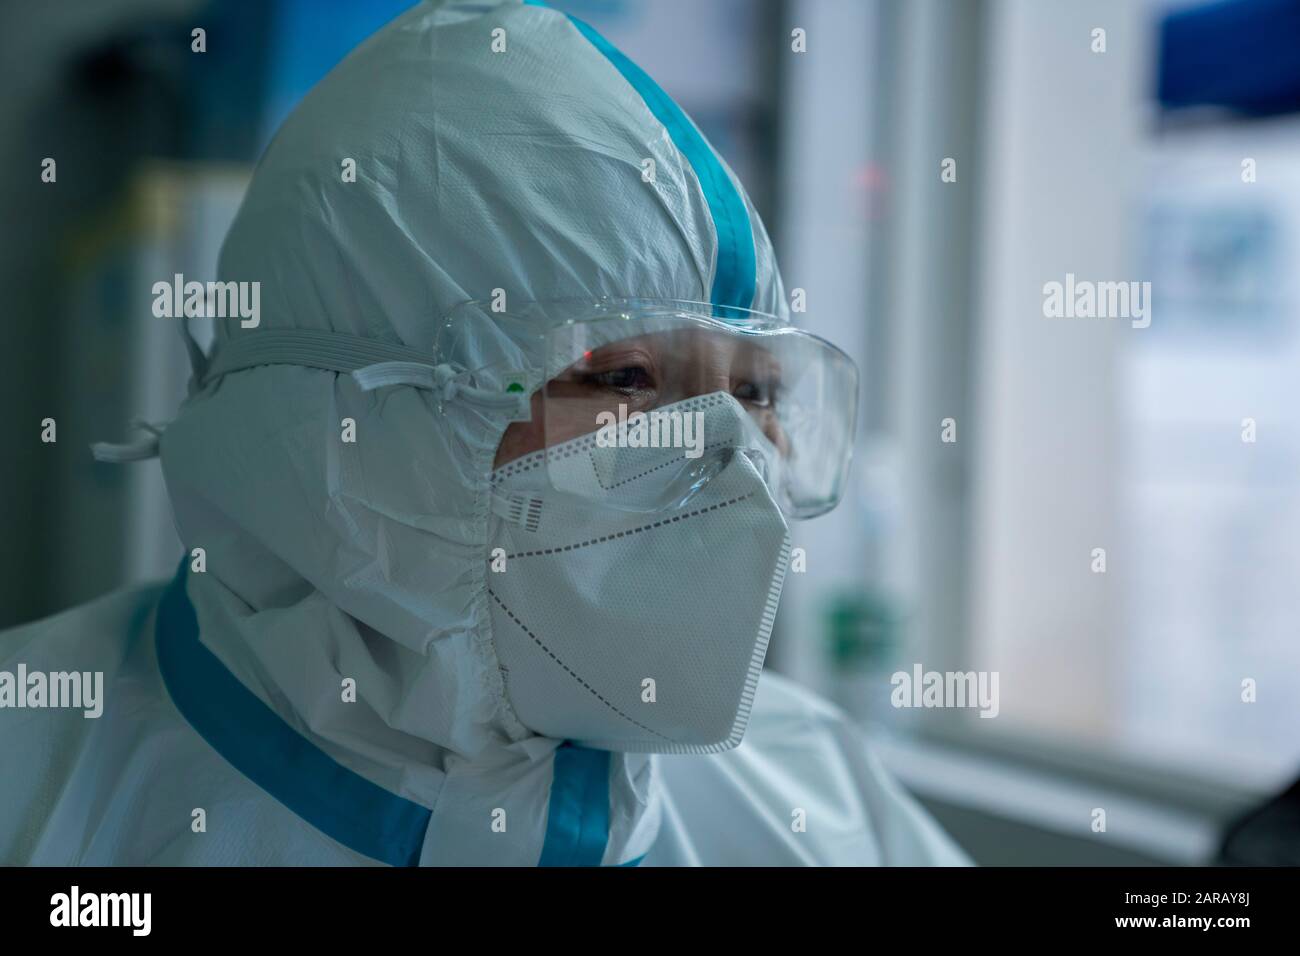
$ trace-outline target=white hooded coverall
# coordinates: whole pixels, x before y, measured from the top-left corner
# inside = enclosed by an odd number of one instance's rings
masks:
[[[0,635],[0,670],[104,672],[104,714],[89,720],[78,710],[0,708],[0,863],[58,865],[610,865],[957,864],[965,857],[880,767],[857,730],[834,708],[772,673],[763,674],[743,744],[722,754],[672,756],[599,752],[533,734],[516,719],[504,690],[485,603],[488,476],[507,418],[455,394],[410,387],[363,391],[345,371],[351,359],[222,363],[222,347],[236,337],[306,329],[417,353],[430,351],[440,318],[459,302],[504,292],[517,300],[617,296],[702,300],[786,314],[769,237],[737,180],[682,112],[646,75],[586,25],[540,4],[418,4],[356,49],[307,96],[267,149],[220,255],[221,280],[261,282],[261,327],[220,323],[211,363],[198,354],[191,392],[158,448],[186,558],[172,583],[127,590]],[[503,336],[467,344],[466,367],[529,362],[520,346]],[[343,420],[353,419],[357,441],[339,442]],[[344,160],[355,160],[355,183],[339,176]],[[644,159],[654,160],[654,183],[643,180]]]

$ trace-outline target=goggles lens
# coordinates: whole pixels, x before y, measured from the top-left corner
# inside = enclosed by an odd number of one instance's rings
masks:
[[[790,518],[813,517],[836,506],[846,481],[856,414],[856,369],[849,358],[819,338],[789,327],[743,328],[706,316],[682,313],[621,316],[562,324],[548,332],[542,406],[550,477],[557,490],[600,498],[615,506],[650,511],[682,506],[739,452],[761,471],[775,500]],[[576,450],[587,455],[591,468],[576,468],[570,459]],[[744,411],[739,425],[719,407],[727,404]],[[653,480],[640,473],[654,468]]]
[[[657,303],[644,300],[613,300],[585,306],[534,306],[541,315],[488,315],[482,308],[470,309],[481,324],[540,336],[542,379],[540,390],[548,481],[556,490],[618,508],[651,512],[682,507],[740,453],[759,471],[786,517],[807,519],[831,510],[839,502],[847,479],[857,412],[857,369],[850,358],[823,339],[765,315],[695,303]]]

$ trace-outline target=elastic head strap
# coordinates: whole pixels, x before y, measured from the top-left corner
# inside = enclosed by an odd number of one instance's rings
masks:
[[[519,392],[498,392],[469,385],[467,373],[446,363],[436,363],[430,355],[416,349],[338,332],[298,329],[262,331],[227,340],[209,363],[203,379],[203,385],[231,372],[270,365],[292,365],[350,374],[363,391],[402,385],[434,391],[442,402],[460,396],[483,407],[504,410],[515,416],[526,413],[529,395]]]
[[[208,362],[202,377],[202,384],[207,384],[228,373],[261,366],[283,364],[350,373],[367,366],[396,362],[433,366],[432,356],[420,350],[344,333],[304,329],[273,329],[245,334],[226,340]]]

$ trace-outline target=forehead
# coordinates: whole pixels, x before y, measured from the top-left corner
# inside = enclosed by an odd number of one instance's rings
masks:
[[[670,360],[688,364],[700,362],[715,363],[719,361],[740,362],[770,366],[776,364],[776,356],[769,343],[756,336],[697,327],[684,328],[629,335],[585,351],[582,358],[592,362],[631,356],[635,353],[641,353],[660,361]]]

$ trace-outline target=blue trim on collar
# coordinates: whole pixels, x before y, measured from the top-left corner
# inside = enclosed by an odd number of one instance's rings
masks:
[[[165,685],[179,711],[204,740],[242,774],[312,826],[360,854],[394,866],[417,866],[432,811],[382,788],[338,763],[291,727],[241,683],[200,640],[196,616],[185,590],[186,561],[182,566],[164,594],[159,607],[155,636],[159,666]]]
[[[538,866],[601,866],[609,832],[609,780],[610,756],[608,752],[584,748],[566,742],[555,751],[553,779],[548,814],[546,840]]]
[[[201,737],[243,775],[312,826],[361,855],[395,866],[417,866],[432,811],[386,790],[340,764],[291,727],[238,680],[200,640],[196,614],[184,588],[188,571],[186,558],[160,600],[155,629],[158,664],[166,688],[180,713]],[[564,743],[555,752],[546,834],[539,862],[541,866],[600,866],[609,834],[609,753]],[[621,865],[639,865],[640,858]]]
[[[717,155],[679,105],[641,68],[589,25],[574,16],[566,15],[570,22],[599,52],[603,54],[642,98],[652,113],[667,130],[673,142],[694,170],[712,217],[718,240],[717,260],[710,298],[712,304],[723,308],[720,315],[726,317],[726,307],[751,308],[756,292],[756,255],[752,228],[745,203]],[[541,0],[527,0],[528,4],[545,7]]]

